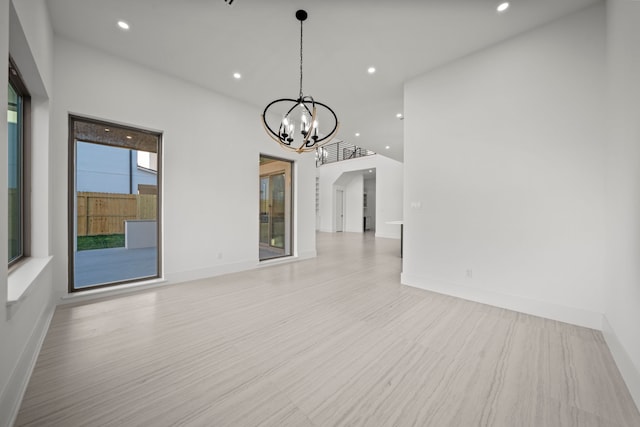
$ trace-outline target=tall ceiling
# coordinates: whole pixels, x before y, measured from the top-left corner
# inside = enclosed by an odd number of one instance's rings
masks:
[[[68,38],[248,103],[256,107],[256,121],[266,104],[277,98],[297,97],[299,81],[299,23],[294,16],[297,9],[305,9],[310,16],[304,24],[304,93],[332,107],[337,113],[342,125],[337,138],[403,161],[403,122],[395,116],[403,111],[403,84],[412,78],[441,65],[591,5],[599,0],[513,0],[506,13],[496,13],[497,0],[234,0],[231,6],[222,0],[51,0],[48,4],[55,34]],[[118,19],[130,23],[130,31],[121,31],[117,25]],[[371,65],[378,71],[369,75],[367,70]],[[242,79],[233,79],[234,72],[242,73]]]

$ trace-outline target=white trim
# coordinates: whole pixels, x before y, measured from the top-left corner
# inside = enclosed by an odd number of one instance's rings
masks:
[[[602,328],[603,335],[617,366],[630,393],[638,408],[640,408],[640,372],[633,362],[622,344],[619,340],[608,320],[605,314],[603,315]]]
[[[298,260],[312,259],[313,258],[317,257],[317,253],[316,250],[310,250],[308,251],[300,252],[298,255]]]
[[[565,306],[518,296],[503,294],[435,280],[409,275],[402,273],[401,278],[402,284],[451,296],[537,316],[598,330],[602,329],[603,315],[600,313],[578,308]]]
[[[201,269],[167,274],[165,278],[154,279],[132,283],[124,284],[118,284],[111,287],[106,287],[70,293],[63,295],[58,304],[62,305],[72,303],[83,302],[100,298],[115,296],[138,291],[196,280],[203,279],[255,269],[271,265],[287,263],[299,261],[316,257],[316,251],[306,251],[299,255],[268,260],[256,263],[255,261],[248,261],[222,265]]]
[[[300,261],[313,258],[317,256],[316,251],[307,251],[297,256],[289,256],[270,259],[266,259],[258,262],[257,268],[260,268],[274,265],[283,264]]]
[[[384,238],[400,240],[401,236],[399,234],[391,233],[382,233],[376,232],[375,235],[376,238]]]
[[[239,262],[218,265],[201,269],[170,273],[165,273],[165,276],[168,281],[172,283],[178,283],[218,276],[228,274],[249,270],[256,268],[256,260],[248,260]]]
[[[7,306],[16,304],[27,296],[33,283],[35,283],[40,274],[47,268],[53,256],[39,258],[31,257],[26,259],[22,262],[13,270],[9,273],[7,280]]]
[[[99,298],[114,296],[136,291],[167,285],[169,282],[163,279],[159,278],[158,279],[154,279],[122,284],[117,284],[113,286],[74,292],[63,295],[60,299],[59,305],[80,302],[82,302]]]
[[[49,303],[36,323],[28,340],[4,388],[0,394],[0,414],[6,414],[7,416],[0,417],[0,427],[9,427],[14,424],[33,371],[54,314],[55,306]]]

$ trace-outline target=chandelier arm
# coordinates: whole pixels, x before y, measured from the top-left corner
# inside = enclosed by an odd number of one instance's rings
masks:
[[[311,122],[301,145],[298,151],[303,148],[308,146],[308,142],[311,137],[313,124],[315,121],[317,113],[317,110],[315,106],[315,103],[312,102],[313,111],[311,117]],[[307,108],[305,104],[305,108]]]
[[[290,148],[299,154],[306,152],[314,151],[318,148],[322,147],[330,142],[336,136],[339,129],[339,124],[337,124],[332,133],[328,135],[324,138],[322,142],[316,141],[310,146],[301,145],[298,149]]]
[[[273,132],[271,130],[266,123],[264,116],[262,121],[263,127],[269,136],[283,149],[287,151],[294,151],[300,153],[300,151],[283,142],[278,138],[277,138],[270,134]]]
[[[277,133],[271,129],[267,122],[266,117],[268,109],[273,105],[279,102],[285,101],[289,101],[294,103],[294,107],[293,107],[287,112],[287,116],[295,107],[297,101],[293,99],[287,98],[282,98],[273,101],[266,106],[261,116],[262,118],[263,125],[268,132],[270,136],[272,135],[279,139],[280,139],[279,133]]]
[[[336,125],[334,128],[333,132],[328,135],[322,140],[317,142],[317,144],[316,148],[321,147],[327,144],[336,136],[339,129],[339,123],[336,123]]]
[[[266,122],[264,115],[262,115],[262,124],[269,137],[273,139],[276,142],[281,145],[286,145],[284,144],[283,144],[279,137],[276,137],[273,135],[274,133],[271,129]]]
[[[330,112],[334,119],[335,124],[332,130],[325,136],[315,141],[318,147],[324,145],[330,141],[334,137],[338,130],[339,126],[339,122],[336,114],[330,107],[323,103],[316,101],[314,103],[323,107]]]
[[[285,117],[288,117],[291,112],[298,106],[299,101],[297,100],[287,99],[283,99],[289,101],[294,101],[294,102],[293,106],[289,109],[285,115]]]

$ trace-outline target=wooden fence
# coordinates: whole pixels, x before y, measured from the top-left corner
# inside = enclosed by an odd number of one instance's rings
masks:
[[[115,234],[124,234],[124,220],[149,219],[157,219],[157,196],[149,194],[132,195],[128,194],[86,192],[77,192],[77,236],[85,236]]]

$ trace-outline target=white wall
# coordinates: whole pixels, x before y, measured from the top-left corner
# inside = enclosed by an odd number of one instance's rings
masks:
[[[301,155],[284,152],[265,135],[259,120],[258,109],[206,90],[66,40],[55,38],[55,91],[53,138],[55,199],[54,223],[57,260],[54,273],[59,294],[66,294],[67,274],[67,116],[72,113],[163,132],[163,266],[165,278],[171,283],[257,267],[258,263],[259,157],[261,153],[294,160],[294,218],[294,254],[303,257],[315,256],[314,192],[315,168],[313,155]]]
[[[0,266],[0,283],[2,287],[0,291],[0,339],[3,344],[0,348],[0,413],[11,413],[15,404],[15,390],[11,390],[9,382],[18,361],[19,353],[13,352],[11,348],[3,343],[9,342],[11,329],[7,321],[7,272],[6,263],[2,262]],[[10,7],[9,0],[0,0],[0,58],[9,58],[9,11]],[[0,199],[8,200],[7,172],[8,158],[6,149],[1,149],[0,155]],[[8,241],[8,210],[3,208],[0,212],[0,242]],[[6,120],[0,120],[0,146],[4,147],[8,146],[8,125]],[[0,247],[0,260],[8,259],[8,246],[3,243]],[[8,87],[3,83],[0,87],[0,99],[8,99]],[[3,66],[0,72],[0,77],[4,83],[8,78],[7,67]],[[9,425],[9,419],[0,425]]]
[[[403,220],[403,188],[404,164],[394,160],[383,156],[379,156],[378,161],[376,163],[376,229],[375,236],[387,238],[400,238],[400,226],[389,224],[386,222]]]
[[[405,87],[405,227],[403,283],[599,329],[603,310],[604,212],[605,22],[604,5],[598,5],[437,69],[411,81]]]
[[[403,190],[403,164],[395,160],[379,155],[373,155],[324,165],[318,168],[320,201],[319,206],[319,231],[328,232],[335,232],[335,184],[341,185],[345,184],[338,181],[341,176],[357,171],[360,175],[368,173],[369,169],[376,169],[376,203],[375,228],[377,237],[392,238],[400,239],[400,226],[387,224],[388,221],[402,220],[403,208],[402,204]],[[362,232],[362,202],[359,211],[360,219],[358,232]]]
[[[607,38],[609,73],[609,121],[607,155],[607,237],[606,244],[607,256],[605,282],[605,311],[604,335],[621,372],[636,403],[640,407],[640,211],[640,81],[640,3],[628,0],[611,0],[607,2],[608,25]]]
[[[11,6],[9,0],[0,0],[0,57],[7,59],[9,52],[16,62],[31,96],[32,127],[31,186],[31,257],[20,264],[9,273],[5,262],[0,263],[0,356],[0,426],[11,425],[16,415],[33,366],[53,312],[52,277],[50,258],[49,108],[49,102],[52,92],[52,69],[51,58],[53,37],[44,0],[15,2],[15,8]],[[7,150],[0,150],[0,179],[4,184],[0,186],[0,199],[7,200]],[[7,209],[0,209],[0,241],[7,242]],[[7,147],[7,134],[6,121],[0,120],[0,146]],[[7,260],[7,243],[0,245],[0,259]],[[7,99],[7,85],[0,86],[0,99]],[[8,81],[6,62],[0,73],[3,81]],[[24,288],[24,293],[15,291]]]
[[[363,196],[364,192],[363,177],[362,173],[356,173],[351,176],[349,181],[345,186],[345,232],[363,232]]]

